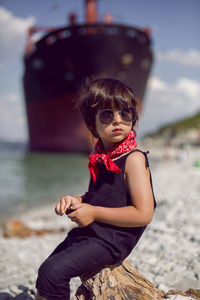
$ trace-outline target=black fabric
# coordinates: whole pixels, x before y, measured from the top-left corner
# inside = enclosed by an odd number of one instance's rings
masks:
[[[110,252],[101,245],[96,239],[84,238],[80,239],[78,243],[72,241],[68,236],[53,252],[44,262],[39,269],[36,287],[39,292],[41,296],[48,300],[70,300],[70,288],[69,283],[71,278],[79,276],[87,272],[99,271],[108,265],[114,264],[114,261]]]
[[[132,153],[138,151],[142,153],[145,157],[145,165],[147,169],[149,166],[149,162],[147,156],[148,152],[144,152],[138,149],[134,149],[125,155],[114,161],[122,171],[119,175],[115,173],[107,170],[103,164],[99,164],[99,175],[96,182],[94,183],[90,181],[88,192],[83,197],[83,202],[85,202],[95,206],[113,207],[120,207],[132,205],[131,199],[124,178],[125,163],[128,156]],[[105,245],[105,248],[109,249],[112,254],[113,258],[116,262],[122,260],[129,255],[131,251],[135,246],[140,238],[146,227],[147,226],[130,228],[131,227],[120,227],[98,222],[94,222],[85,228],[75,228],[69,233],[70,237],[76,240],[83,236],[94,237],[98,238],[100,243]],[[154,200],[154,207],[156,207],[156,203],[152,183],[151,172],[150,174],[150,179]]]
[[[66,300],[70,299],[70,293],[69,284],[70,278],[78,276],[86,272],[92,271],[97,268],[101,269],[108,265],[114,264],[122,260],[129,255],[131,251],[137,243],[146,227],[124,228],[98,222],[94,222],[86,227],[73,229],[69,232],[67,237],[54,251],[41,266],[39,270],[36,286],[39,291],[41,296],[44,296],[48,300],[58,299],[59,300]],[[83,201],[92,205],[108,207],[120,207],[132,205],[130,197],[124,178],[124,172],[126,160],[128,156],[131,152],[139,151],[145,155],[145,167],[149,167],[147,153],[135,149],[118,159],[114,161],[122,171],[119,175],[107,170],[103,164],[99,164],[100,175],[94,185],[92,181],[90,181],[88,192],[83,197]],[[155,197],[154,198],[154,206],[156,206]],[[152,180],[150,175],[151,186]]]

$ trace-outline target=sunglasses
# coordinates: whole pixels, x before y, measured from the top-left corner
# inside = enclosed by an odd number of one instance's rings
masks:
[[[126,108],[125,108],[119,111],[116,111],[114,115],[114,113],[111,109],[106,109],[102,110],[98,113],[98,117],[101,124],[106,125],[108,125],[113,122],[114,118],[114,116],[117,113],[119,113],[122,120],[126,122],[133,122],[136,116],[136,112],[134,108],[130,107]]]

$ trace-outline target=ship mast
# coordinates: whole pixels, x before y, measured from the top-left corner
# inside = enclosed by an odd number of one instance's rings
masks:
[[[85,0],[85,2],[86,10],[85,8],[86,14],[86,22],[89,24],[97,23],[98,19],[97,4],[97,0]]]

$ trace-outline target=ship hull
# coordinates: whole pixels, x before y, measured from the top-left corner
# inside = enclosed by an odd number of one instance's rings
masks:
[[[116,78],[131,86],[135,92],[139,105],[141,106],[144,96],[145,89],[153,58],[151,48],[151,43],[147,34],[131,27],[116,25],[105,25],[86,25],[62,28],[58,30],[48,34],[35,44],[35,48],[30,54],[25,56],[25,71],[23,80],[29,133],[29,145],[31,150],[48,151],[73,151],[88,152],[92,143],[91,136],[85,127],[78,111],[75,106],[77,97],[77,91],[82,81],[88,76]]]

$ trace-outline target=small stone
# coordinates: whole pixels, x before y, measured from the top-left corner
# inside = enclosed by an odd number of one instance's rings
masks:
[[[190,297],[188,297],[180,295],[171,295],[166,297],[168,298],[166,299],[171,300],[195,300]]]
[[[15,294],[13,295],[17,295],[22,292],[21,291],[17,286],[11,286],[10,289],[11,293]]]
[[[177,290],[179,290],[183,292],[189,289],[189,288],[198,289],[199,287],[199,281],[197,280],[193,280],[189,278],[184,278],[178,282],[174,285],[174,288]]]
[[[18,285],[18,289],[23,290],[21,291],[27,292],[28,290],[28,288],[26,286],[22,285]]]
[[[165,293],[167,293],[169,289],[170,288],[165,285],[166,284],[160,283],[157,287],[159,290]]]

